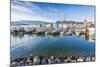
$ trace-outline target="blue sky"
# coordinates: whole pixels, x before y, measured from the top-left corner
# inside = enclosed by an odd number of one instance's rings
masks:
[[[86,5],[82,5],[66,4],[59,4],[55,3],[57,4],[52,3],[48,3],[36,2],[29,2],[25,1],[27,2],[17,1],[13,1],[15,2],[11,2],[11,21],[27,20],[40,21],[55,22],[59,20],[62,20],[63,16],[64,18],[65,16],[66,20],[80,21],[83,21],[85,17],[86,18],[87,18],[88,21],[94,21],[94,16],[95,18],[94,12],[95,14],[94,10],[95,12],[95,8],[94,6]]]

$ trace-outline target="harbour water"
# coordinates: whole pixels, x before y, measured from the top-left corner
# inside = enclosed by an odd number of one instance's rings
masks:
[[[44,56],[62,56],[66,55],[70,56],[68,55],[72,55],[76,56],[74,55],[85,56],[90,56],[95,55],[95,42],[89,42],[85,40],[85,39],[81,37],[77,37],[73,35],[71,36],[60,36],[62,35],[56,36],[47,36],[49,35],[45,36],[46,35],[40,36],[35,35],[29,34],[31,35],[27,34],[25,35],[19,35],[15,36],[11,35],[11,59],[14,59],[18,57],[26,56],[31,55],[31,54],[35,56],[35,55]]]

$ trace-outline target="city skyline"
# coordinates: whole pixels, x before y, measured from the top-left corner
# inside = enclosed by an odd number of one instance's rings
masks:
[[[11,4],[11,21],[16,21],[25,20],[40,21],[55,22],[61,20],[62,20],[63,17],[66,17],[66,20],[81,21],[83,21],[85,17],[86,18],[87,18],[88,21],[90,21],[94,22],[95,18],[94,19],[95,15],[95,6],[91,5],[81,5],[69,4],[65,4],[49,3],[37,2],[33,2],[17,1],[12,1]]]

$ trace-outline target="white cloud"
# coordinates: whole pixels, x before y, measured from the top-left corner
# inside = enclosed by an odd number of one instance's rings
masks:
[[[37,12],[37,10],[38,12],[41,8],[35,5],[30,2],[24,2],[14,1],[16,2],[12,2],[11,5],[11,21],[15,21],[24,20],[40,20],[44,21],[49,20],[47,17],[39,15]]]

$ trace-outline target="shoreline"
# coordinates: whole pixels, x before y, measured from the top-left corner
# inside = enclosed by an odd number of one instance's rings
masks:
[[[60,64],[65,63],[71,63],[84,62],[90,62],[95,61],[95,56],[35,56],[29,55],[31,56],[21,57],[17,58],[13,60],[11,60],[10,65],[11,63],[11,67],[16,66],[26,66],[35,65],[39,65],[52,64],[57,64],[62,63]]]

